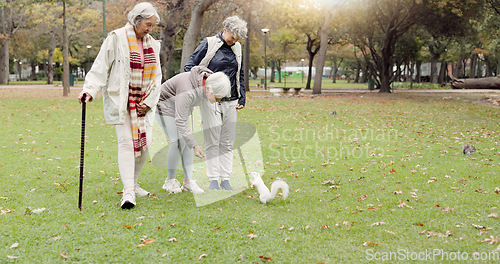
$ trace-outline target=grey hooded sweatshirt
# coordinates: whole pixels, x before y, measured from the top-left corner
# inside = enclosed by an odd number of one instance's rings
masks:
[[[189,148],[194,148],[197,144],[194,136],[189,126],[188,119],[192,112],[194,107],[200,104],[202,100],[207,100],[203,92],[202,85],[204,76],[209,77],[213,72],[207,68],[202,66],[197,66],[192,68],[190,72],[181,73],[173,77],[162,84],[159,101],[157,106],[158,110],[158,114],[174,117],[179,135],[182,136]]]

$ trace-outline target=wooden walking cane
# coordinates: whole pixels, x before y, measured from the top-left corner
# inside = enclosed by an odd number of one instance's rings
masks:
[[[86,101],[85,103],[86,98],[86,94],[84,93],[81,100],[82,102],[82,116],[81,137],[81,145],[80,166],[80,175],[79,194],[78,207],[81,212],[82,199],[83,191],[83,181],[84,161],[84,156],[85,136],[85,126],[86,106]]]

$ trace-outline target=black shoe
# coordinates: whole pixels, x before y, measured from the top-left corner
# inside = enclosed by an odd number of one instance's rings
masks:
[[[212,190],[219,190],[220,188],[217,180],[212,180],[210,183],[209,187],[208,188]]]
[[[223,180],[220,185],[220,187],[221,187],[226,190],[234,190],[233,186],[232,188],[229,182],[229,180]]]

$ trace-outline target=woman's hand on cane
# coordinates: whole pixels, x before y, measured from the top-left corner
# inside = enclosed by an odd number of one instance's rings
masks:
[[[91,97],[90,94],[87,93],[82,91],[79,95],[78,97],[79,103],[82,103],[82,99],[84,94],[86,95],[85,98],[85,103],[87,103],[92,99],[92,95]]]
[[[203,151],[200,146],[196,145],[193,149],[194,153],[194,155],[200,158],[206,157],[205,156],[205,155]]]

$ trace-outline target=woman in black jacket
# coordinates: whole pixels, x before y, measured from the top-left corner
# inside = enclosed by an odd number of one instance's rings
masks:
[[[207,175],[211,181],[208,189],[219,189],[221,187],[226,190],[234,190],[230,185],[229,180],[231,176],[233,164],[233,147],[235,139],[237,116],[237,110],[245,107],[245,100],[244,72],[242,62],[242,52],[239,40],[245,38],[247,34],[247,23],[236,16],[230,16],[223,23],[224,29],[215,36],[205,38],[198,46],[189,59],[184,68],[185,71],[190,71],[192,67],[199,65],[204,66],[214,72],[224,72],[229,78],[231,82],[231,96],[222,99],[220,103],[212,104],[205,102],[200,107],[200,111],[203,120],[211,120],[211,122],[203,122],[204,138],[207,167]],[[218,180],[221,179],[220,187]]]

